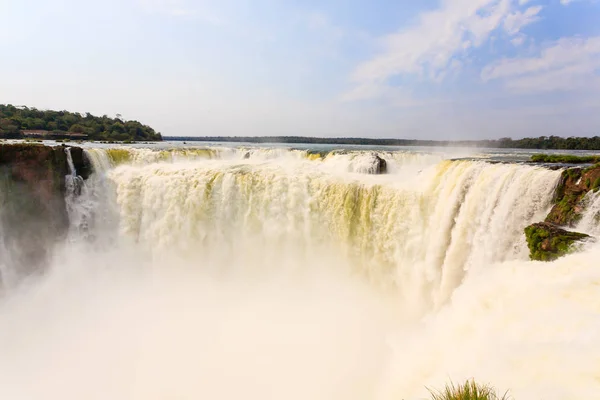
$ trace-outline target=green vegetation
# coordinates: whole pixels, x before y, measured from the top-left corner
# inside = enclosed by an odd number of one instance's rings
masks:
[[[600,156],[585,156],[563,155],[534,154],[531,158],[531,162],[550,163],[578,164],[595,163],[600,163]]]
[[[599,189],[600,191],[600,177],[598,177],[590,186],[592,191],[597,192]]]
[[[575,243],[590,237],[582,233],[567,231],[549,223],[536,223],[525,228],[525,233],[527,242],[530,252],[530,259],[540,261],[553,261],[571,252]]]
[[[87,113],[85,115],[63,111],[39,110],[34,108],[18,107],[11,105],[0,105],[0,138],[22,138],[26,136],[22,131],[40,131],[38,135],[49,138],[63,138],[70,135],[76,137],[94,140],[131,141],[158,141],[162,140],[160,133],[156,133],[151,127],[144,125],[137,121],[124,121],[118,114],[116,119],[107,116],[97,117]]]
[[[548,216],[546,222],[556,223],[562,225],[571,226],[578,222],[581,218],[578,206],[585,193],[579,194],[572,192],[567,192],[562,197],[555,205]]]
[[[582,211],[585,207],[583,200],[590,191],[597,192],[600,188],[600,162],[584,169],[580,168],[570,168],[563,171],[561,179],[556,189],[554,199],[554,206],[545,219],[546,222],[567,226],[572,226],[580,220]]]
[[[493,387],[476,383],[473,379],[460,385],[456,385],[452,383],[448,385],[441,391],[434,391],[430,390],[431,400],[509,400],[508,391],[503,395],[499,395]]]
[[[527,138],[515,140],[508,138],[503,138],[496,140],[437,141],[433,140],[395,139],[349,138],[323,138],[292,136],[246,137],[233,136],[233,137],[214,136],[210,137],[165,137],[166,140],[217,142],[267,143],[300,144],[352,145],[391,146],[449,146],[495,148],[547,149],[582,150],[600,150],[600,136],[588,137],[573,137],[563,138],[556,136],[541,136],[537,138]]]

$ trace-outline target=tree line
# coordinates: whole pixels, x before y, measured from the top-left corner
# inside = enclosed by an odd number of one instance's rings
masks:
[[[58,136],[71,133],[84,134],[88,140],[137,141],[158,141],[162,140],[161,134],[156,132],[152,128],[137,121],[125,121],[118,114],[116,118],[111,118],[105,115],[98,117],[88,113],[83,114],[64,111],[40,110],[35,108],[21,107],[0,104],[0,138],[20,138],[24,137],[23,131],[30,131],[34,130],[47,131],[49,136]]]
[[[219,142],[271,143],[294,144],[316,144],[339,145],[361,145],[384,146],[445,146],[503,148],[536,149],[542,150],[553,149],[576,150],[600,150],[600,137],[570,137],[564,138],[556,136],[542,136],[535,138],[527,138],[519,139],[503,138],[496,140],[439,141],[435,140],[401,139],[342,138],[323,138],[292,136],[246,137],[235,136],[231,137],[215,136],[205,137],[165,137],[165,140],[190,141]]]

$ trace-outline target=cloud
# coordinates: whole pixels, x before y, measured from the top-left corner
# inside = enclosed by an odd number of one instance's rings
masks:
[[[349,102],[361,100],[380,99],[385,99],[388,104],[407,106],[412,106],[423,105],[423,101],[414,99],[409,92],[400,88],[396,88],[381,84],[375,84],[369,83],[367,84],[359,85],[344,93],[339,99],[343,102]]]
[[[205,7],[192,6],[188,4],[189,2],[185,0],[137,0],[142,9],[147,12],[161,14],[173,17],[195,19],[212,25],[219,26],[224,25],[224,20]]]
[[[516,36],[512,39],[511,38],[511,43],[515,46],[520,46],[525,42],[526,38],[526,36],[521,34]]]
[[[593,2],[597,2],[597,0],[560,0],[560,3],[563,5],[567,6],[572,3],[576,2],[587,1]]]
[[[568,91],[585,88],[598,90],[600,81],[594,71],[600,64],[596,63],[596,65],[587,64],[571,65],[566,67],[545,72],[540,74],[521,77],[511,80],[506,83],[507,88],[517,92],[528,93],[562,91]]]
[[[361,64],[355,69],[352,78],[358,88],[354,91],[356,95],[361,92],[372,96],[374,90],[365,88],[380,86],[394,76],[413,75],[419,78],[435,81],[441,81],[448,70],[456,65],[455,61],[460,60],[473,49],[480,47],[489,39],[493,31],[503,26],[510,35],[517,35],[523,27],[537,20],[542,6],[531,7],[523,12],[514,12],[515,0],[442,0],[438,9],[420,14],[416,24],[409,28],[387,36],[381,40],[383,49],[377,56]]]
[[[539,56],[507,59],[500,60],[485,67],[480,75],[484,82],[494,80],[502,80],[507,88],[520,92],[541,92],[574,90],[597,85],[599,81],[600,57],[600,36],[588,38],[563,38],[542,49]]]
[[[338,40],[344,38],[346,34],[345,30],[331,22],[327,15],[320,12],[310,12],[306,17],[306,21],[309,29],[327,34],[327,36],[331,37]]]
[[[528,8],[523,12],[518,11],[510,14],[505,18],[504,23],[504,28],[510,35],[514,35],[518,34],[523,27],[539,20],[540,18],[538,15],[541,10],[542,10],[543,6],[534,6]]]
[[[182,16],[182,17],[186,16],[190,16],[195,14],[196,13],[192,10],[179,8],[176,8],[169,10],[170,15],[175,16]]]

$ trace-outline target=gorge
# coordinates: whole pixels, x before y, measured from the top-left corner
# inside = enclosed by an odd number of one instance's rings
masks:
[[[542,222],[595,237],[600,234],[600,196],[593,183],[600,168],[551,168],[522,161],[521,154],[483,153],[479,150],[352,149],[200,146],[113,146],[90,144],[80,147],[1,144],[0,267],[3,291],[0,308],[0,383],[10,398],[118,399],[203,398],[420,399],[427,395],[426,387],[441,386],[448,380],[480,379],[511,390],[515,398],[558,399],[591,398],[600,388],[597,370],[600,354],[594,344],[600,337],[596,315],[600,310],[600,271],[596,266],[600,247],[587,238],[545,263],[531,261],[525,229]]]

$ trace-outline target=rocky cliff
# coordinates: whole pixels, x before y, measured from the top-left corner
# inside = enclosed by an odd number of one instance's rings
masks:
[[[21,276],[30,274],[41,269],[56,243],[66,235],[69,226],[65,200],[65,176],[71,173],[68,162],[66,146],[53,147],[29,144],[1,144],[0,149],[0,267],[2,272]],[[69,147],[75,169],[82,177],[87,178],[90,172],[90,168],[85,161],[83,149],[76,147]],[[2,277],[4,282],[9,277]],[[14,276],[10,279],[18,279]]]
[[[547,217],[546,222],[567,226],[572,226],[580,220],[583,209],[582,199],[591,191],[596,191],[600,189],[600,164],[596,164],[588,168],[573,168],[563,171],[555,196],[555,204],[551,211]]]
[[[561,228],[572,228],[580,219],[585,206],[584,199],[588,193],[600,190],[600,162],[587,168],[571,168],[564,170],[555,192],[554,205],[543,223],[533,224],[524,229],[530,251],[531,260],[551,261],[572,251],[576,248],[575,244],[581,240],[588,239],[588,235],[570,231]]]

